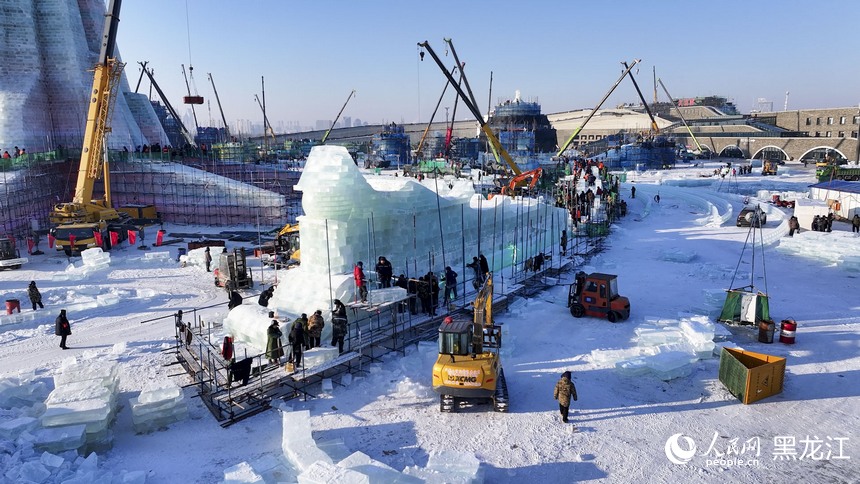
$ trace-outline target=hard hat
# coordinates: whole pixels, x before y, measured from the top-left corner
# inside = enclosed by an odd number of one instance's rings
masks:
[[[453,318],[450,316],[448,316],[442,321],[446,324],[452,324],[453,322]]]

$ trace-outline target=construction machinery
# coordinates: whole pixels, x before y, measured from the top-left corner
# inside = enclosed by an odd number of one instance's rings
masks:
[[[778,162],[775,160],[762,160],[762,170],[761,174],[764,176],[769,175],[778,175]]]
[[[542,168],[536,168],[536,169],[524,172],[514,177],[509,181],[508,185],[501,188],[501,194],[504,195],[515,196],[527,193],[534,189],[541,177],[542,173]],[[528,179],[528,185],[524,184]]]
[[[99,60],[95,68],[92,88],[89,97],[90,101],[75,192],[72,202],[57,204],[48,217],[54,226],[51,230],[57,249],[65,251],[68,256],[89,247],[100,246],[110,248],[109,223],[123,223],[127,217],[112,207],[111,200],[109,171],[106,154],[106,135],[111,129],[109,125],[114,104],[120,85],[120,78],[124,65],[114,57],[114,52],[121,0],[111,0],[106,15]],[[103,176],[104,194],[101,199],[93,199],[95,182]]]
[[[572,316],[579,318],[586,316],[604,318],[613,323],[628,319],[630,315],[630,304],[628,298],[618,294],[617,283],[617,275],[598,273],[587,274],[581,271],[576,274],[575,279],[569,288],[568,305]]]
[[[275,240],[275,246],[276,262],[286,266],[288,268],[297,267],[300,263],[300,232],[299,223],[291,224],[287,223],[278,233]]]
[[[503,147],[479,110],[463,69],[460,69],[460,78],[466,90],[453,78],[453,70],[448,70],[427,41],[417,44],[428,52],[445,75],[449,83],[456,91],[463,102],[479,124],[482,131],[485,135],[498,165],[502,167],[502,160],[513,173],[515,177],[524,173]],[[457,66],[463,66],[458,57],[450,39],[445,39],[448,44]],[[525,181],[521,179],[520,184]],[[421,57],[423,58],[423,51]]]
[[[247,260],[244,248],[236,248],[232,253],[225,251],[220,254],[219,265],[214,272],[215,285],[219,287],[224,287],[228,292],[239,289],[245,289],[253,287],[253,281],[247,266]]]
[[[445,318],[438,329],[438,357],[432,371],[432,383],[434,391],[440,395],[440,412],[452,412],[469,403],[492,402],[495,412],[508,412],[508,393],[500,356],[501,340],[501,326],[494,324],[492,316],[492,274],[479,290],[474,303],[473,319],[455,319],[451,316]]]
[[[19,269],[24,264],[28,262],[28,258],[22,258],[14,243],[14,240],[7,237],[0,238],[0,269]]]

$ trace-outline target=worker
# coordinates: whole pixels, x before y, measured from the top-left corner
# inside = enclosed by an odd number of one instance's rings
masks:
[[[566,251],[568,240],[568,238],[566,230],[562,230],[561,234],[560,243],[560,248],[562,256],[566,256]]]
[[[60,347],[64,350],[69,349],[66,345],[67,336],[71,335],[70,324],[69,320],[67,318],[65,309],[63,309],[55,320],[55,335],[61,336]]]
[[[449,303],[451,294],[453,294],[455,300],[458,296],[457,291],[457,278],[458,274],[450,266],[446,266],[445,271],[443,278],[443,282],[445,283],[444,300],[446,305]]]
[[[271,310],[268,315],[271,319],[270,325],[267,329],[267,338],[266,355],[270,364],[279,364],[281,359],[284,355],[283,346],[281,341],[282,333],[279,327],[279,322],[275,317],[275,313]]]
[[[318,309],[310,317],[308,321],[308,331],[307,329],[308,338],[307,347],[310,349],[321,346],[321,335],[325,324],[322,315],[322,311]]]
[[[490,271],[489,269],[488,262],[485,256],[481,253],[479,256],[480,266],[482,278],[481,281],[482,283],[487,280],[487,277]]]
[[[307,320],[307,315],[304,313],[293,322],[290,332],[288,336],[288,340],[291,346],[291,353],[289,361],[294,364],[296,368],[302,366],[302,357],[303,347],[305,343],[305,338],[304,325]]]
[[[391,280],[393,275],[393,271],[391,263],[384,257],[380,256],[376,265],[376,271],[379,278],[379,281],[382,288],[391,288]]]
[[[482,277],[482,273],[478,257],[473,257],[473,261],[465,266],[472,269],[474,273],[474,278],[472,282],[473,286],[476,290],[479,289],[483,281]]]
[[[556,383],[554,391],[554,397],[559,403],[559,407],[562,419],[562,422],[567,423],[568,419],[570,402],[571,398],[575,401],[577,400],[577,394],[575,386],[571,380],[571,371],[565,371],[558,382]]]
[[[361,302],[364,303],[366,302],[368,292],[366,284],[366,278],[363,269],[363,261],[358,261],[354,268],[354,279],[355,283],[359,296]]]
[[[788,236],[793,238],[794,233],[799,230],[799,222],[796,216],[792,215],[789,220],[788,227],[789,225],[789,232]]]
[[[30,281],[28,288],[28,296],[32,304],[33,310],[34,312],[37,308],[37,304],[41,308],[45,308],[42,302],[42,298],[40,292],[36,286],[35,281]]]
[[[211,272],[211,268],[210,268],[212,260],[211,254],[210,252],[210,248],[207,246],[204,253],[204,258],[207,272]]]
[[[229,296],[228,309],[231,310],[237,306],[242,305],[243,301],[242,297],[236,290],[232,290]]]
[[[5,159],[10,159],[11,157],[11,156],[8,151],[4,151],[2,156],[4,160]]]
[[[860,233],[860,216],[856,212],[854,216],[852,219],[852,232],[855,233]]]
[[[270,299],[273,295],[274,290],[274,286],[270,286],[270,287],[263,291],[261,293],[258,299],[258,304],[263,307],[267,307]]]
[[[332,336],[331,347],[338,347],[339,354],[343,354],[344,350],[344,339],[348,330],[348,320],[345,305],[338,299],[334,299],[334,308],[332,311]]]
[[[634,187],[633,185],[631,188],[631,198],[634,199],[635,199],[636,189],[635,185]]]

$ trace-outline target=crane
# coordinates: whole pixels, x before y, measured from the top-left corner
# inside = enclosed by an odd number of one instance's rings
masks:
[[[556,158],[561,157],[573,141],[584,128],[591,118],[595,115],[602,105],[620,84],[634,66],[641,61],[636,58],[628,67],[625,63],[625,70],[613,85],[595,107],[582,124],[576,129],[574,131],[568,139],[561,147],[557,153]]]
[[[182,71],[185,81],[188,95],[183,98],[185,104],[191,105],[192,112],[195,125],[195,132],[198,132],[199,128],[199,123],[196,115],[196,111],[194,107],[195,104],[203,104],[203,98],[196,95],[192,96],[188,80],[185,69],[184,64],[181,64]],[[193,72],[193,67],[194,66],[189,66],[189,72]],[[193,78],[193,73],[192,74],[192,80]]]
[[[461,69],[461,78],[469,94],[467,94],[444,65],[427,41],[418,43],[418,47],[425,48],[445,75],[449,82],[455,89],[463,102],[476,119],[489,142],[498,163],[501,164],[502,158],[515,175],[519,175],[523,172],[502,146],[496,137],[478,109],[470,88],[467,77]],[[450,39],[446,39],[451,47],[457,65],[462,65],[457,57]]]
[[[144,68],[144,72],[150,80],[151,84],[155,89],[168,111],[178,124],[181,132],[187,143],[192,146],[196,146],[196,143],[193,137],[182,122],[180,117],[171,104],[155,80],[151,70]],[[139,64],[145,66],[144,62]]]
[[[260,100],[256,93],[254,96],[257,103],[263,113],[264,117],[264,124],[265,122],[267,132],[271,136],[273,141],[276,141],[276,136],[272,128],[264,109],[263,105]]]
[[[700,154],[704,151],[702,147],[693,133],[685,119],[682,112],[678,107],[675,100],[672,97],[660,78],[657,81],[663,89],[670,101],[673,106],[675,106],[682,121],[688,132],[697,146]]]
[[[320,142],[320,144],[325,144],[325,143],[344,110],[351,99],[355,94],[355,89],[352,89],[346,100],[329,129],[326,132]]]
[[[120,84],[121,74],[124,66],[114,55],[121,0],[111,0],[106,15],[99,58],[94,70],[92,87],[89,93],[90,103],[88,109],[79,168],[74,195],[71,202],[57,204],[48,216],[52,224],[51,233],[57,248],[70,256],[87,248],[94,247],[110,248],[109,222],[121,222],[127,219],[126,214],[119,212],[112,207],[109,170],[107,159],[106,136],[111,130],[109,123]],[[103,176],[104,192],[102,199],[93,200],[94,184]]]
[[[225,135],[226,140],[229,141],[230,137],[229,129],[227,123],[219,97],[215,85],[214,80],[212,77],[211,73],[207,73],[209,79],[213,89],[221,117],[224,125]]]
[[[637,93],[641,100],[645,110],[649,117],[651,122],[651,129],[654,134],[659,133],[659,128],[651,111],[631,71],[626,62],[622,62],[622,65],[625,67]]]

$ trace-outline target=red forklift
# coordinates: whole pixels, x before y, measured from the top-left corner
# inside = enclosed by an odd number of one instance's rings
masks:
[[[568,303],[572,316],[579,318],[586,316],[604,318],[613,323],[628,319],[630,314],[630,306],[628,298],[618,294],[617,285],[617,275],[598,273],[587,274],[581,271],[576,274],[574,283],[570,285]]]

